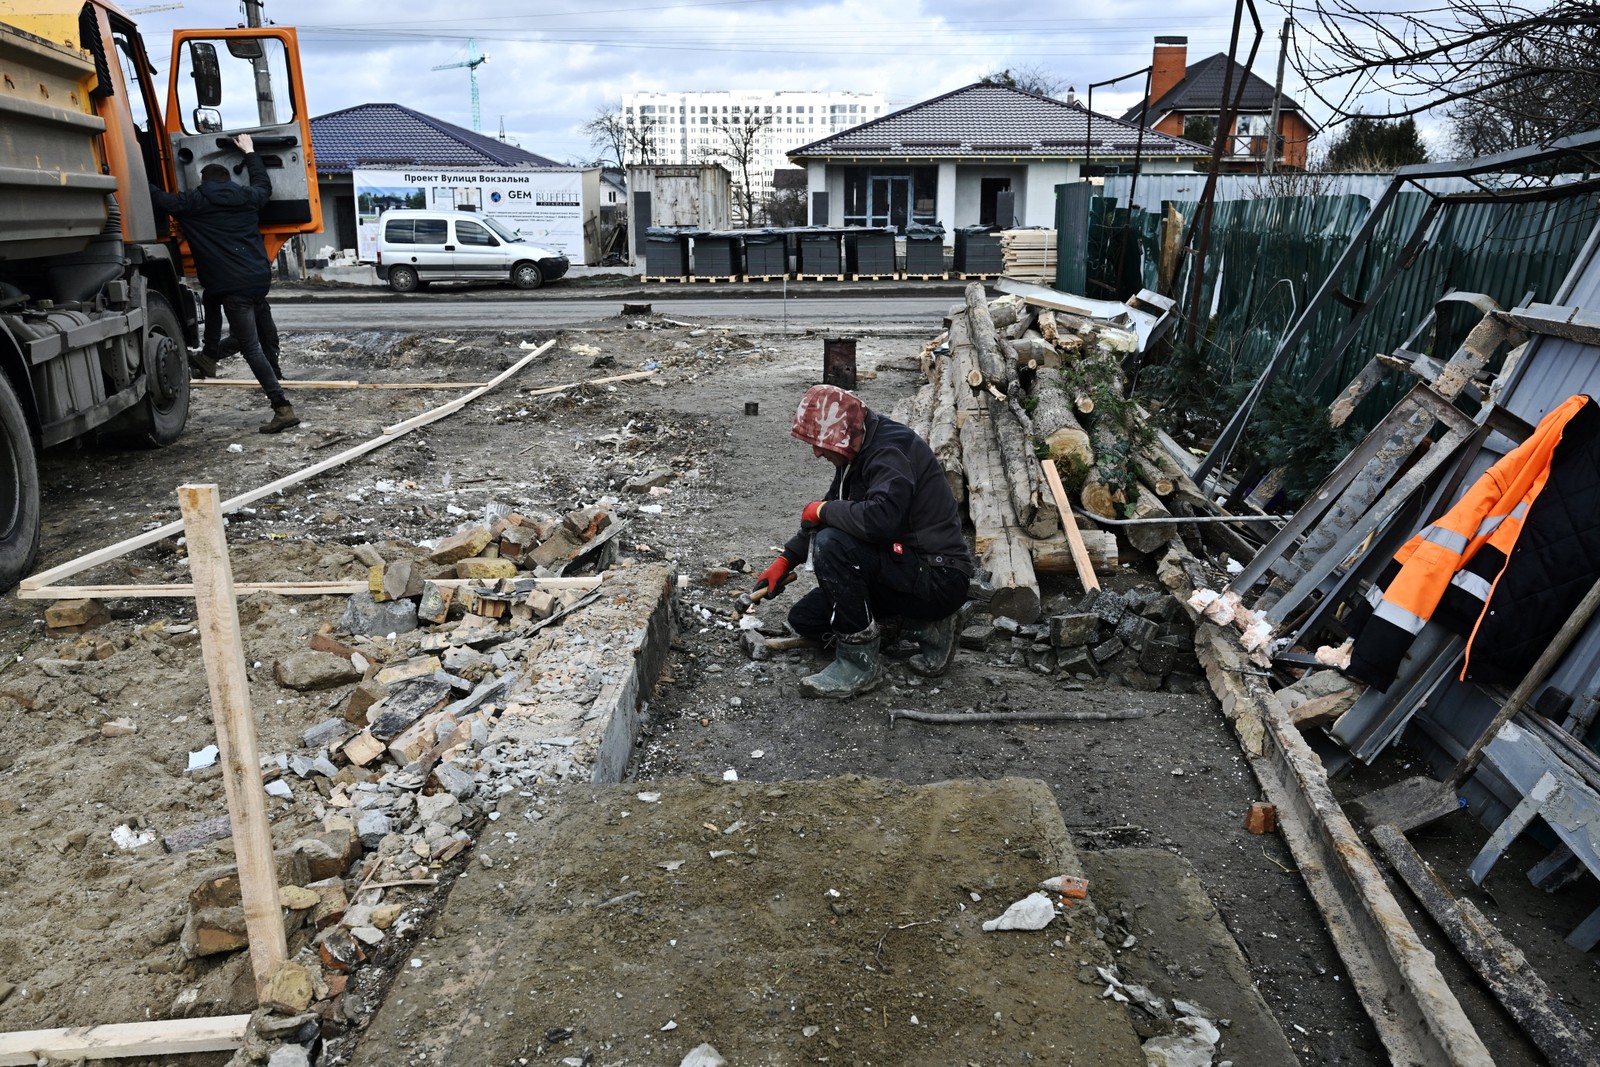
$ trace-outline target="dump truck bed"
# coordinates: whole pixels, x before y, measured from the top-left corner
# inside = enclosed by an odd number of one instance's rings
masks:
[[[107,193],[117,192],[117,178],[103,172],[96,143],[106,124],[94,112],[89,90],[96,82],[95,65],[87,56],[4,23],[0,23],[0,126],[0,260],[26,259],[79,251],[105,227],[108,215]]]

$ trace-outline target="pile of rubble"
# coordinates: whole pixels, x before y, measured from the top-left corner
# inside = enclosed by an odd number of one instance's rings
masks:
[[[261,1004],[277,1014],[263,1023],[276,1039],[248,1042],[236,1061],[294,1064],[293,1035],[330,1038],[365,1025],[392,970],[405,964],[406,943],[442,872],[486,831],[515,838],[516,830],[498,826],[500,798],[551,782],[591,780],[609,710],[601,694],[625,681],[643,637],[638,611],[671,588],[671,577],[661,565],[622,566],[593,577],[556,577],[578,563],[610,562],[622,524],[603,508],[589,507],[555,517],[512,512],[418,548],[414,558],[385,559],[368,545],[356,550],[370,566],[369,592],[352,596],[338,625],[324,624],[303,648],[272,663],[278,685],[301,692],[338,689],[338,714],[303,731],[303,750],[262,758],[267,793],[311,807],[321,828],[276,852],[291,962],[279,970]],[[234,952],[248,946],[237,872],[228,868],[208,871],[191,894],[180,946],[188,959]],[[165,837],[168,851],[186,851],[230,835],[225,816]],[[191,756],[191,769],[203,770],[217,758],[211,747]]]
[[[960,635],[961,647],[994,654],[999,661],[1044,675],[1067,675],[1083,681],[1104,677],[1118,685],[1139,691],[1200,692],[1206,685],[1195,651],[1192,625],[1182,603],[1164,590],[1096,590],[1087,593],[1072,610],[1049,615],[1037,623],[1023,624],[1003,614],[969,624]]]

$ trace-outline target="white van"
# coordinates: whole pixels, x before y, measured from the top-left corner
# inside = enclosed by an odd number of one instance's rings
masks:
[[[380,215],[377,272],[398,293],[412,292],[434,281],[505,280],[521,289],[535,289],[545,282],[559,279],[568,271],[569,260],[561,254],[523,242],[520,234],[491,218],[471,212],[392,209]]]

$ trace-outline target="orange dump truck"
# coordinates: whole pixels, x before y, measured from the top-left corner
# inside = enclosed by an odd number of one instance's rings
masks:
[[[268,251],[274,255],[290,235],[322,229],[295,31],[278,27],[177,31],[172,40],[170,79],[163,98],[156,93],[155,71],[134,22],[112,5],[93,0],[0,0],[0,592],[9,590],[31,569],[39,552],[41,520],[37,451],[98,432],[150,447],[177,441],[188,417],[190,381],[187,349],[199,343],[194,293],[181,282],[186,257],[181,235],[152,205],[149,183],[175,192],[195,187],[206,164],[243,165],[232,135],[250,133],[273,181],[273,198],[261,218]]]

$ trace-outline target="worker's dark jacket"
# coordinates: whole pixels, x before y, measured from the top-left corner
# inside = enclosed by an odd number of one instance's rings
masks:
[[[200,283],[208,295],[224,296],[235,293],[264,296],[270,288],[273,270],[259,230],[259,213],[271,196],[271,184],[265,166],[253,151],[243,157],[251,183],[246,187],[227,181],[204,181],[198,188],[182,193],[170,193],[151,185],[152,197],[156,207],[179,220],[192,253]]]
[[[1393,682],[1413,638],[1430,619],[1468,639],[1461,680],[1508,684],[1518,683],[1565,623],[1600,573],[1600,404],[1579,394],[1549,412],[1526,441],[1500,459],[1465,492],[1459,501],[1401,548],[1370,594],[1371,612],[1355,611],[1347,622],[1357,635],[1348,674],[1384,690]]]
[[[958,508],[939,465],[925,441],[908,426],[869,410],[866,419],[863,444],[853,462],[837,470],[822,512],[822,526],[833,528],[890,551],[895,543],[918,555],[926,565],[954,567],[970,577],[974,565],[963,534]],[[797,565],[806,559],[811,534],[803,529],[786,543],[783,554]]]

